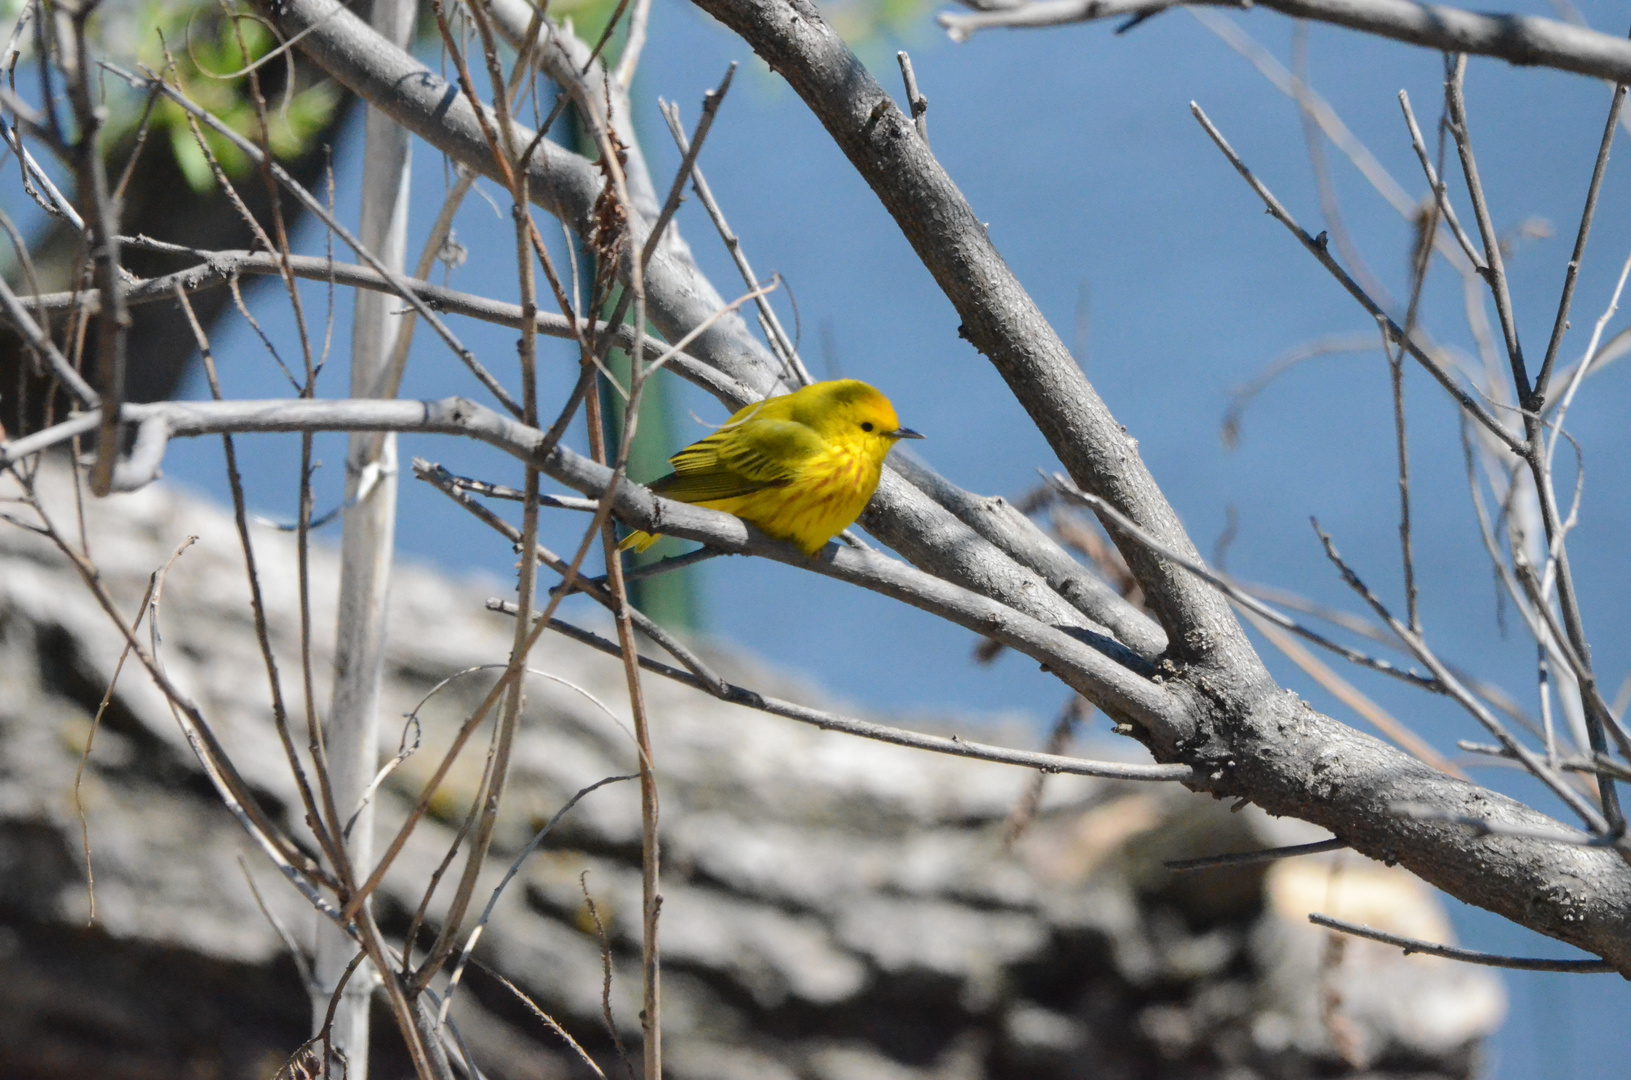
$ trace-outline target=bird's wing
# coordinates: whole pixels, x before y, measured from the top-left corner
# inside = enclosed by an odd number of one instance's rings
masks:
[[[789,484],[796,476],[801,465],[824,449],[820,439],[809,427],[797,422],[756,418],[737,425],[729,426],[678,452],[670,460],[676,471],[652,484],[653,491],[670,498],[693,503],[738,497]]]

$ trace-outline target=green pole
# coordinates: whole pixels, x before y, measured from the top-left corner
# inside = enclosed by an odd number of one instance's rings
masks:
[[[680,441],[676,431],[674,375],[662,369],[651,376],[642,395],[634,438],[629,449],[628,475],[637,482],[648,482],[670,471],[667,460]],[[629,596],[634,606],[665,628],[694,632],[700,625],[700,598],[693,567],[630,581]],[[602,380],[600,390],[607,446],[620,446],[626,424],[627,404],[620,393]],[[626,566],[632,569],[647,566],[677,552],[678,542],[665,538],[647,552],[625,554]],[[607,368],[623,387],[629,386],[630,358],[623,350],[613,350],[607,359]]]

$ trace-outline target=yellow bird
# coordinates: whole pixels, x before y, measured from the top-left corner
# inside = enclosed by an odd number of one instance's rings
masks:
[[[771,537],[795,543],[806,556],[813,556],[858,518],[877,488],[886,456],[898,440],[924,437],[900,425],[892,404],[882,393],[857,379],[823,381],[744,407],[716,432],[676,453],[670,460],[675,471],[649,484],[652,491],[666,498],[735,514]],[[658,537],[636,530],[622,542],[621,549],[646,550]]]

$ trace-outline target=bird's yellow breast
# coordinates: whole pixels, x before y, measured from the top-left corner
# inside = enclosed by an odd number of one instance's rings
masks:
[[[767,535],[796,544],[808,557],[820,551],[831,538],[853,524],[875,492],[881,476],[883,456],[862,440],[832,440],[826,451],[801,464],[793,480],[787,484],[736,497],[701,502],[696,505],[729,512],[753,524]]]

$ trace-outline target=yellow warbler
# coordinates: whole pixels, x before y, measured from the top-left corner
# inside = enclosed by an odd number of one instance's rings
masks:
[[[817,554],[831,538],[856,521],[877,488],[885,457],[898,440],[924,437],[900,425],[890,401],[876,389],[856,379],[821,382],[744,407],[716,432],[676,453],[670,460],[676,471],[650,484],[652,491],[666,498],[736,514],[771,537],[795,543],[807,557]],[[621,549],[646,550],[658,537],[637,530],[622,542]]]

